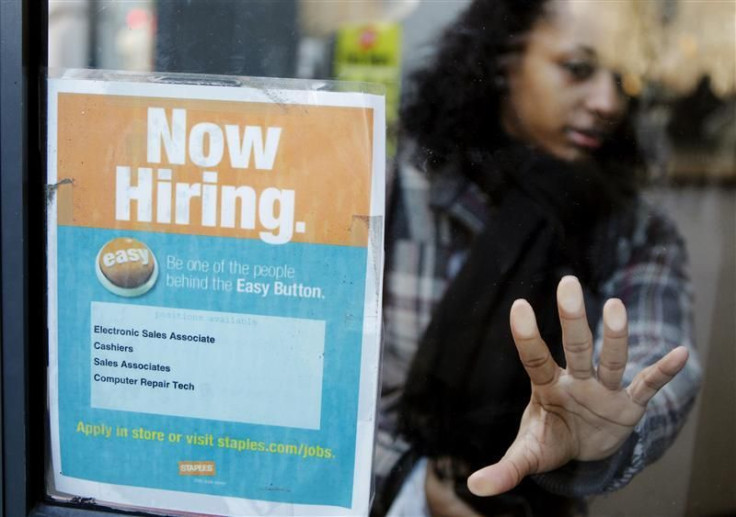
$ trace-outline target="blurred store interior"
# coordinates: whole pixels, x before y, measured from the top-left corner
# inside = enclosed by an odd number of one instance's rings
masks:
[[[706,380],[692,417],[673,448],[622,491],[595,500],[591,516],[736,516],[736,280],[736,15],[736,1],[658,0],[622,0],[628,7],[609,17],[625,36],[612,44],[612,54],[626,72],[623,87],[640,101],[638,133],[648,161],[649,177],[646,195],[675,218],[688,244],[696,297],[696,333]],[[442,29],[468,4],[468,0],[187,0],[49,0],[49,68],[87,68],[134,71],[189,72],[247,76],[290,77],[378,82],[386,86],[389,139],[395,138],[398,105],[409,74],[430,56]]]

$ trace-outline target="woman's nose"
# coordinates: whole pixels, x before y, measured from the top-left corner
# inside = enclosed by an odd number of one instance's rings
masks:
[[[608,70],[600,69],[593,79],[590,84],[590,89],[586,98],[586,107],[595,114],[601,118],[608,120],[617,120],[623,113],[625,105],[625,101],[619,86],[616,74]]]

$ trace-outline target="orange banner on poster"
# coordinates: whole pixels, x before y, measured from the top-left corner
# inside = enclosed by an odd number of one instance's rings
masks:
[[[58,136],[57,179],[72,181],[72,188],[58,189],[58,221],[59,225],[260,239],[271,244],[299,242],[357,246],[367,246],[368,230],[365,216],[370,213],[372,157],[373,114],[371,109],[290,104],[154,98],[62,93],[58,97]]]

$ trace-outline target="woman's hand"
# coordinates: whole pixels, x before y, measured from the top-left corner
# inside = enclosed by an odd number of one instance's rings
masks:
[[[603,308],[604,338],[597,372],[593,366],[593,339],[586,317],[581,286],[575,277],[567,276],[559,282],[557,297],[567,369],[562,369],[556,364],[539,333],[533,310],[525,300],[517,300],[512,306],[510,316],[511,330],[521,359],[532,383],[531,399],[523,415],[517,437],[501,460],[472,474],[468,480],[468,488],[477,495],[488,496],[504,493],[516,486],[526,475],[549,471],[562,466],[571,460],[591,461],[603,459],[611,455],[623,444],[645,412],[648,401],[683,368],[688,358],[687,348],[678,347],[654,364],[639,372],[627,388],[622,390],[621,381],[627,363],[628,327],[625,307],[619,299],[609,299]]]

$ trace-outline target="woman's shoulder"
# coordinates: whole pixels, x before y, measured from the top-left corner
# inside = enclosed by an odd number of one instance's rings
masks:
[[[415,241],[426,241],[431,239],[432,235],[433,216],[430,208],[431,190],[431,184],[427,173],[408,158],[401,156],[395,160],[389,180],[387,197],[389,204],[389,226],[392,239],[405,239]]]
[[[649,285],[656,283],[679,285],[688,282],[689,274],[688,256],[685,242],[674,220],[660,207],[642,195],[638,195],[632,205],[631,212],[632,230],[619,237],[617,248],[617,266],[612,276],[606,283],[605,291],[616,291],[606,293],[610,296],[620,296],[618,290],[622,283],[628,286],[635,285]]]
[[[674,219],[662,208],[639,193],[634,200],[632,209],[634,222],[633,229],[630,239],[632,248],[650,248],[660,246],[673,246],[684,251],[685,246],[683,238]]]

